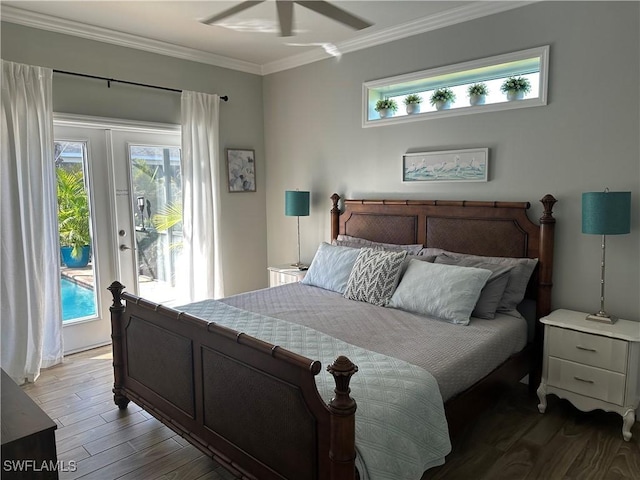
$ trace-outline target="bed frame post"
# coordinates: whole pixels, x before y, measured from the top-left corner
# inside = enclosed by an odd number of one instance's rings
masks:
[[[547,194],[539,201],[543,204],[544,212],[540,219],[539,270],[536,318],[539,319],[547,315],[551,312],[552,271],[554,250],[554,236],[556,220],[553,216],[553,207],[557,200],[552,195]],[[533,369],[529,377],[529,390],[531,394],[535,393],[541,380],[544,337],[544,326],[536,320],[534,339],[534,350],[533,354],[534,362]]]
[[[331,414],[330,463],[330,480],[356,480],[355,460],[356,456],[355,445],[355,414],[357,407],[355,400],[351,398],[349,384],[352,376],[359,370],[346,356],[339,356],[327,369],[333,376],[336,384],[335,395],[328,404]]]
[[[113,297],[113,302],[109,309],[111,313],[112,341],[114,376],[114,387],[112,391],[114,395],[114,403],[121,409],[125,409],[130,401],[123,393],[122,381],[124,377],[124,364],[122,338],[122,315],[125,309],[121,297],[122,292],[126,286],[115,280],[108,288]]]
[[[554,233],[556,220],[553,216],[553,207],[557,200],[551,195],[547,193],[540,201],[544,207],[544,212],[540,220],[540,236],[539,259],[540,264],[539,273],[539,286],[537,306],[537,317],[540,318],[549,314],[551,310],[552,270],[554,250]]]
[[[332,201],[331,218],[331,241],[336,240],[339,233],[339,222],[340,214],[339,203],[340,197],[336,192],[330,197]]]

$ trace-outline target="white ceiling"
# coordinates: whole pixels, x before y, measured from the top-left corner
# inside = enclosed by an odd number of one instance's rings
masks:
[[[0,13],[3,21],[49,30],[258,74],[267,74],[330,57],[323,44],[332,52],[332,44],[342,54],[521,6],[532,2],[512,1],[368,1],[335,1],[331,3],[374,24],[364,30],[356,31],[299,5],[294,5],[294,37],[280,37],[275,1],[269,0],[229,17],[222,23],[210,26],[199,21],[228,9],[241,1],[7,1],[1,0]]]

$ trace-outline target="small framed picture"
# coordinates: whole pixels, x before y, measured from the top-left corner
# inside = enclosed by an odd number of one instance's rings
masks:
[[[228,186],[229,192],[256,192],[255,151],[250,149],[229,149],[224,150],[226,154]]]
[[[411,153],[403,155],[402,178],[404,183],[415,182],[488,182],[488,164],[489,148],[478,148],[473,149]]]

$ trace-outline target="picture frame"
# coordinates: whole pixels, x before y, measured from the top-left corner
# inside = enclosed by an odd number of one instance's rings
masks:
[[[475,148],[469,149],[408,153],[402,156],[402,183],[429,182],[443,183],[448,182],[488,182],[489,148]]]
[[[255,151],[252,149],[245,149],[227,148],[225,151],[227,169],[228,191],[232,193],[243,192],[256,192],[256,182]]]

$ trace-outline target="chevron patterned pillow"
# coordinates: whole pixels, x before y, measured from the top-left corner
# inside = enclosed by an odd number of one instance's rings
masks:
[[[385,306],[395,291],[407,252],[393,252],[366,248],[361,249],[350,274],[344,296],[349,299],[365,302],[380,306]]]

